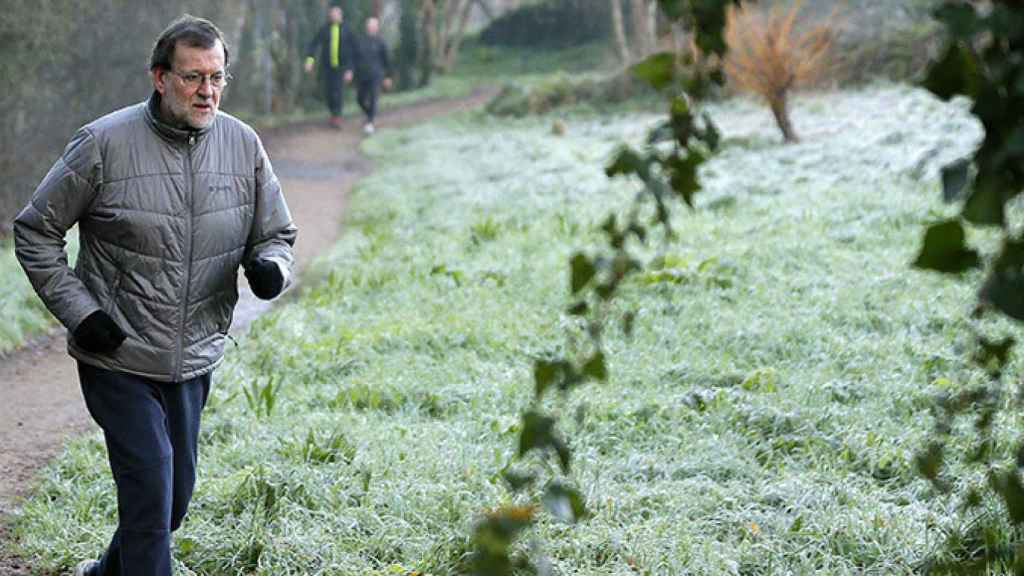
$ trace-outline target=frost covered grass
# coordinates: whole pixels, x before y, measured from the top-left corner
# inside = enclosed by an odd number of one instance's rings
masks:
[[[36,296],[15,257],[12,242],[0,242],[0,357],[18,347],[34,336],[39,335],[56,324],[54,319]],[[69,250],[73,257],[77,249],[77,238],[72,234],[69,243]]]
[[[910,574],[954,526],[953,505],[916,476],[910,459],[932,424],[928,411],[935,393],[981,378],[967,364],[962,318],[973,296],[971,278],[959,283],[909,269],[925,222],[953,212],[938,201],[937,166],[970,150],[980,133],[961,105],[944,105],[909,87],[799,97],[793,109],[804,143],[782,147],[766,109],[740,100],[713,106],[724,135],[724,151],[707,165],[699,210],[675,213],[676,240],[651,247],[663,264],[640,275],[625,289],[620,307],[638,312],[633,337],[608,333],[612,381],[579,394],[565,426],[576,454],[574,474],[594,517],[573,528],[545,520],[538,532],[558,574]],[[366,144],[379,170],[357,188],[343,240],[318,265],[301,297],[256,322],[217,374],[202,433],[200,483],[189,519],[176,538],[176,558],[198,574],[454,574],[465,557],[473,519],[484,508],[513,500],[499,476],[513,456],[518,411],[531,396],[531,359],[564,344],[569,258],[576,249],[597,246],[603,217],[627,204],[636,184],[605,179],[601,167],[621,140],[636,142],[659,117],[569,115],[567,136],[552,136],[549,117],[505,122],[474,113],[380,135]],[[98,434],[71,442],[16,518],[17,551],[53,571],[101,548],[114,526],[115,503]]]

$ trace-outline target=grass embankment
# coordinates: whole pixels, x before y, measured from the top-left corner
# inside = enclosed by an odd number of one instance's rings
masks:
[[[56,324],[55,320],[35,294],[27,278],[14,256],[13,242],[3,240],[0,244],[0,356],[12,351],[34,336],[41,334]],[[77,240],[73,233],[69,243],[69,250],[73,257],[77,249]]]
[[[539,532],[559,574],[911,573],[951,523],[952,506],[916,476],[909,459],[931,426],[928,411],[936,391],[979,377],[967,365],[962,317],[972,297],[971,285],[909,270],[925,222],[951,211],[939,203],[935,167],[969,149],[978,132],[961,111],[908,88],[799,98],[793,114],[805,143],[781,147],[764,109],[739,101],[712,109],[727,138],[723,152],[707,167],[701,210],[675,214],[678,239],[663,247],[665,266],[642,275],[626,289],[620,306],[638,311],[632,340],[615,330],[608,334],[612,380],[577,397],[584,419],[566,422],[576,454],[575,474],[595,517],[574,528],[546,522]],[[635,184],[605,179],[600,169],[618,140],[638,140],[655,116],[570,117],[567,137],[552,136],[548,118],[509,122],[469,114],[369,140],[379,170],[357,188],[345,237],[318,269],[324,277],[296,301],[257,321],[217,375],[202,434],[201,479],[190,518],[177,538],[177,557],[199,574],[390,574],[415,569],[437,574],[453,573],[465,552],[473,518],[484,508],[510,499],[498,474],[513,456],[518,410],[531,397],[531,359],[561,346],[567,325],[567,259],[580,247],[597,245],[602,218],[627,204]],[[99,551],[115,524],[115,504],[99,435],[72,442],[17,518],[18,551],[49,570]]]

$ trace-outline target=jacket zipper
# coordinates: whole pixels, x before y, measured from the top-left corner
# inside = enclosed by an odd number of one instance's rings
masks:
[[[176,375],[175,380],[179,382],[183,379],[184,347],[184,340],[187,321],[187,312],[190,294],[192,258],[193,254],[193,230],[194,196],[192,160],[192,151],[197,138],[191,134],[188,138],[188,144],[185,156],[185,185],[188,207],[186,240],[187,244],[185,268],[185,282],[184,297],[181,304],[181,316],[178,334],[177,359]]]
[[[119,266],[114,281],[111,286],[110,292],[110,296],[108,305],[108,309],[105,310],[107,314],[113,316],[120,287],[121,282],[124,274]]]

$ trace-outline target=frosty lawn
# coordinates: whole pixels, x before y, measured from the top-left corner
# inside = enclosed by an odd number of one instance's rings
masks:
[[[0,243],[0,356],[17,348],[33,336],[37,336],[54,325],[55,321],[32,290],[31,286],[15,257],[13,247],[10,243]],[[72,233],[69,238],[68,249],[72,259],[77,253],[77,233]]]
[[[884,87],[859,92],[809,96],[795,101],[794,120],[805,142],[781,147],[766,110],[746,101],[722,103],[710,110],[725,135],[724,150],[708,165],[700,210],[676,213],[677,241],[651,247],[665,264],[644,274],[626,290],[621,306],[639,312],[632,340],[614,332],[609,343],[612,382],[579,395],[580,419],[568,418],[576,452],[576,478],[595,517],[576,527],[546,522],[539,535],[559,574],[911,573],[949,528],[952,506],[917,478],[909,459],[930,427],[929,406],[938,390],[977,378],[966,362],[961,324],[972,286],[908,269],[925,223],[952,211],[940,203],[935,175],[940,164],[970,152],[981,133],[959,104],[945,105],[910,87]],[[512,457],[518,410],[529,397],[531,360],[563,342],[569,255],[596,242],[598,222],[627,201],[636,184],[605,179],[601,168],[619,141],[638,141],[658,116],[569,116],[567,137],[551,135],[551,117],[512,122],[468,114],[406,131],[382,133],[368,142],[379,171],[358,188],[343,241],[312,273],[303,296],[256,323],[219,371],[205,421],[199,490],[187,526],[177,535],[178,559],[199,574],[391,574],[413,569],[436,574],[457,573],[476,513],[511,499],[499,476]],[[113,528],[115,508],[97,433],[71,444],[18,518],[19,551],[53,570],[99,550]]]

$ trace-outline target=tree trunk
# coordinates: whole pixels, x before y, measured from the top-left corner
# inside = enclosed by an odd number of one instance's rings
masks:
[[[656,0],[646,0],[647,6],[648,18],[647,18],[650,42],[648,46],[649,53],[654,53],[660,51],[659,40],[658,16],[660,12],[658,4]]]
[[[414,71],[416,67],[416,61],[420,43],[415,0],[402,0],[399,25],[400,39],[397,64],[398,74],[398,85],[401,90],[410,90],[414,88]]]
[[[631,61],[631,57],[626,37],[622,13],[621,0],[610,0],[610,9],[612,20],[612,28],[614,35],[616,48],[623,65],[625,66],[629,65]]]
[[[421,31],[420,73],[419,84],[420,88],[430,83],[434,67],[434,55],[436,51],[437,35],[435,17],[435,0],[422,0],[421,9]]]
[[[462,0],[462,4],[459,8],[460,11],[458,25],[453,35],[448,38],[445,46],[446,51],[442,69],[445,73],[451,72],[455,65],[457,60],[459,50],[463,41],[471,12],[474,4],[473,0]]]
[[[272,24],[269,12],[269,7],[266,0],[255,0],[254,5],[256,16],[255,26],[256,32],[256,42],[259,47],[261,76],[263,85],[260,109],[262,113],[268,115],[273,112],[274,83],[273,64],[270,48],[271,28]]]
[[[794,129],[789,115],[788,106],[788,97],[787,93],[783,92],[777,94],[770,100],[769,104],[773,115],[778,127],[782,133],[786,143],[797,143],[799,139]]]
[[[651,53],[651,34],[649,16],[647,8],[647,4],[645,0],[631,0],[631,16],[633,27],[633,45],[637,60],[641,60]]]
[[[493,21],[495,18],[495,14],[494,10],[488,0],[473,0],[474,4],[478,5],[488,21]]]

